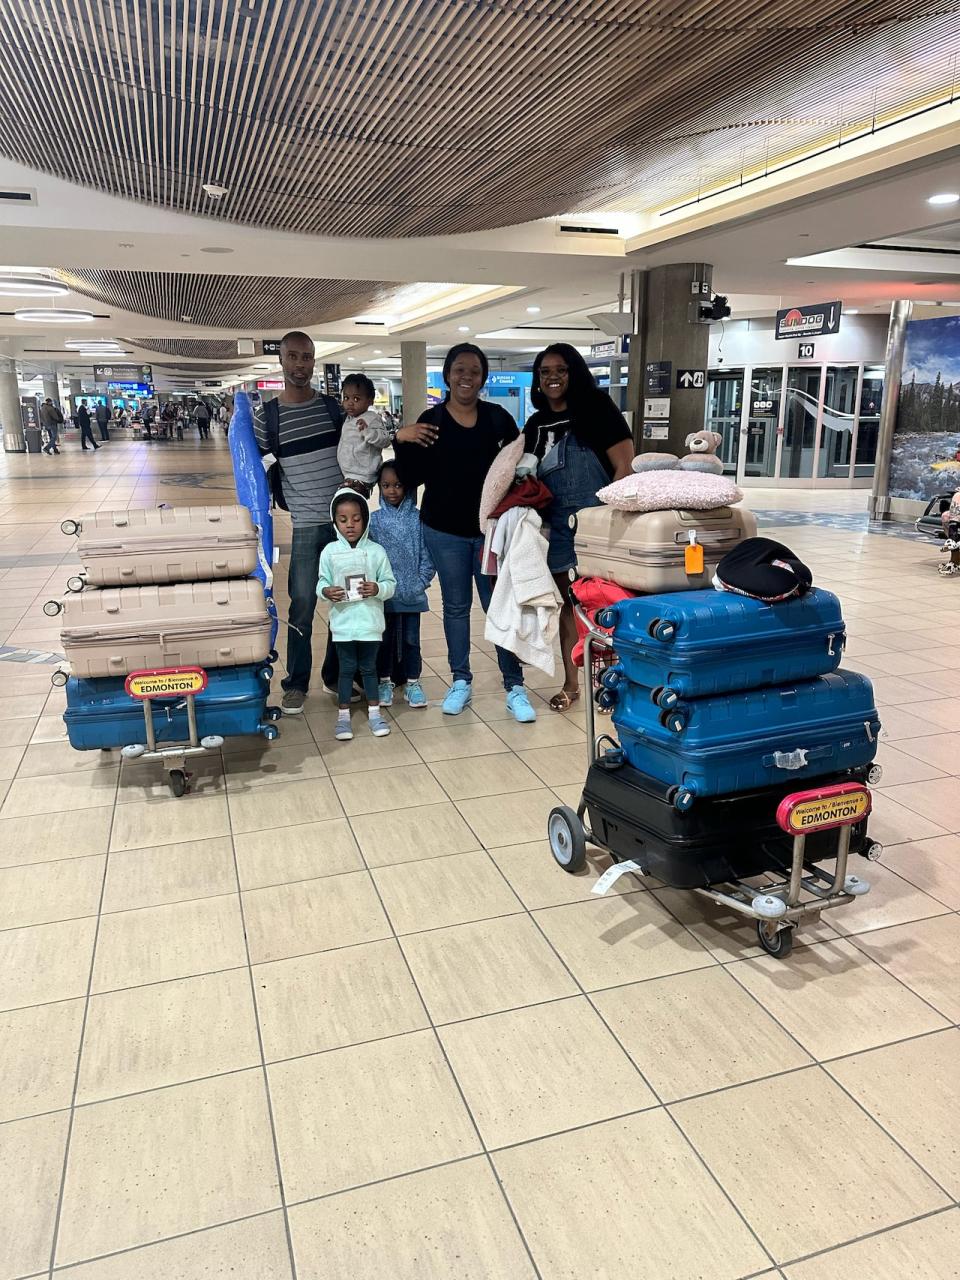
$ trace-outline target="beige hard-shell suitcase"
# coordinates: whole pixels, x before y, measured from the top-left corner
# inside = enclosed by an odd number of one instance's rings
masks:
[[[241,505],[99,511],[67,524],[79,526],[78,552],[84,569],[85,584],[100,587],[128,586],[245,577],[253,573],[257,563],[257,537],[249,510]]]
[[[628,590],[647,594],[708,588],[720,559],[747,538],[756,536],[756,518],[742,507],[725,507],[707,511],[671,510],[642,513],[625,511],[608,506],[597,506],[580,511],[576,517],[575,548],[578,575],[604,578]],[[705,551],[703,573],[687,574],[685,548],[690,545],[691,531]]]
[[[271,625],[262,585],[258,578],[207,582],[104,589],[69,595],[63,599],[62,643],[73,674],[81,678],[124,676],[135,670],[184,665],[215,668],[263,662],[269,655]]]

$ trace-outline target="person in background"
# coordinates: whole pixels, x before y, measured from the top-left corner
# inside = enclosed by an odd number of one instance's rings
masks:
[[[52,455],[60,453],[58,445],[59,430],[64,421],[63,413],[58,406],[53,403],[52,398],[48,397],[42,404],[40,408],[40,418],[41,426],[47,431],[47,443],[42,447],[42,452]]]
[[[338,537],[330,518],[330,504],[343,482],[336,456],[343,414],[339,401],[316,391],[312,385],[316,351],[311,338],[301,331],[291,331],[282,338],[280,357],[285,386],[277,398],[257,405],[254,416],[255,438],[266,467],[276,505],[282,510],[289,510],[293,526],[288,575],[289,623],[282,709],[288,716],[302,713],[312,674],[312,635],[321,551]],[[338,665],[335,649],[329,637],[321,675],[324,687],[337,697]]]
[[[629,426],[607,393],[598,388],[586,362],[576,348],[566,343],[551,344],[535,358],[532,374],[531,400],[536,410],[524,426],[525,451],[538,456],[538,476],[554,496],[547,514],[550,528],[547,563],[564,603],[560,614],[560,638],[564,669],[564,688],[550,699],[549,706],[556,711],[566,711],[579,697],[579,674],[572,657],[578,634],[569,595],[571,572],[576,570],[574,535],[569,519],[584,508],[600,505],[596,492],[608,484],[630,474],[635,451]]]
[[[77,410],[77,423],[80,429],[81,445],[82,449],[86,451],[88,447],[87,440],[95,451],[100,447],[94,438],[91,428],[91,419],[86,399],[82,399]]]
[[[442,704],[444,714],[459,715],[472,700],[472,675],[470,667],[470,619],[474,587],[484,612],[492,598],[493,580],[479,571],[484,540],[479,527],[480,500],[486,472],[502,447],[519,436],[517,425],[505,409],[479,397],[489,371],[486,355],[472,343],[459,343],[448,351],[442,368],[447,391],[444,401],[421,414],[417,423],[402,426],[395,436],[396,461],[408,486],[425,485],[421,511],[425,546],[437,571],[443,604],[443,622],[453,683]],[[525,690],[522,666],[515,655],[497,646],[496,652],[509,711],[519,723],[533,722],[537,716]]]
[[[150,440],[152,433],[151,429],[154,419],[154,415],[153,406],[148,403],[144,403],[141,407],[141,422],[144,428],[145,437]]]
[[[217,413],[218,421],[224,433],[228,433],[230,417],[230,412],[225,402],[220,404]]]
[[[420,643],[420,616],[429,609],[426,593],[436,572],[424,543],[422,526],[413,493],[408,493],[392,460],[381,463],[378,474],[380,506],[370,517],[370,538],[386,550],[396,581],[395,593],[385,606],[385,630],[377,661],[381,706],[392,706],[395,689],[403,687],[405,700],[412,709],[426,708],[428,701],[421,684],[422,662]]]
[[[109,432],[108,428],[110,419],[110,412],[105,402],[99,400],[95,407],[95,416],[100,435],[102,441],[109,441]]]
[[[378,414],[372,410],[376,392],[373,382],[364,374],[350,374],[342,381],[341,400],[345,414],[337,456],[346,484],[369,498],[380,464],[383,450],[392,443],[392,435]]]
[[[200,439],[210,439],[210,412],[209,408],[204,400],[200,399],[196,406],[194,414]]]
[[[381,712],[376,666],[385,624],[384,605],[394,594],[396,583],[386,550],[369,539],[370,514],[366,498],[351,488],[343,488],[335,495],[330,508],[331,521],[336,531],[336,541],[327,544],[320,555],[317,594],[331,602],[329,626],[339,661],[338,693],[339,707],[334,738],[341,741],[353,739],[350,711],[354,678],[359,671],[368,705],[369,726],[374,737],[389,736],[390,729]]]

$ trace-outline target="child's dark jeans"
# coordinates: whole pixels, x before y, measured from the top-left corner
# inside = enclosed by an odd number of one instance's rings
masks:
[[[349,706],[351,699],[354,679],[358,671],[361,678],[365,695],[369,704],[379,704],[379,688],[377,674],[377,659],[381,641],[336,641],[335,645],[339,663],[338,692],[340,706]]]
[[[380,681],[389,680],[396,686],[404,685],[409,681],[419,680],[422,673],[422,660],[420,646],[420,613],[387,612],[385,616],[386,626],[377,661],[377,668]]]

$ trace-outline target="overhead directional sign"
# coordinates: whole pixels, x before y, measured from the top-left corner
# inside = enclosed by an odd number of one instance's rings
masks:
[[[835,333],[839,331],[842,306],[840,301],[788,308],[777,312],[775,338],[779,340],[803,338]]]
[[[139,365],[133,364],[113,364],[111,365],[94,365],[94,380],[103,382],[120,381],[125,380],[143,382],[152,382],[152,365],[148,364]]]
[[[264,355],[280,355],[281,340],[262,339],[262,350]]]
[[[706,370],[702,369],[682,369],[678,368],[676,378],[676,385],[678,389],[701,389],[705,387]]]

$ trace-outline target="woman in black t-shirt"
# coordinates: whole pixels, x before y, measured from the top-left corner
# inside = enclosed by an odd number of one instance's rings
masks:
[[[550,533],[548,564],[565,603],[560,615],[560,635],[564,669],[564,688],[549,701],[552,709],[565,712],[579,697],[579,674],[571,656],[578,635],[568,595],[571,573],[577,567],[570,518],[583,508],[598,505],[597,490],[631,473],[634,448],[630,428],[608,394],[599,389],[581,354],[568,343],[549,345],[533,362],[531,398],[536,409],[524,427],[525,449],[539,458],[538,476],[551,491],[554,499],[549,509]]]
[[[420,510],[424,544],[436,568],[443,604],[443,622],[453,683],[441,706],[445,714],[460,714],[471,701],[470,622],[474,583],[481,606],[486,613],[492,594],[494,580],[480,572],[483,541],[479,525],[480,500],[487,471],[500,449],[520,434],[512,417],[501,407],[479,398],[488,373],[488,362],[483,352],[473,344],[459,343],[449,350],[443,364],[443,377],[448,389],[444,402],[425,411],[415,424],[403,426],[395,437],[396,461],[406,487],[425,486]],[[496,652],[511,714],[522,724],[537,719],[525,690],[522,666],[515,655],[497,647]]]

